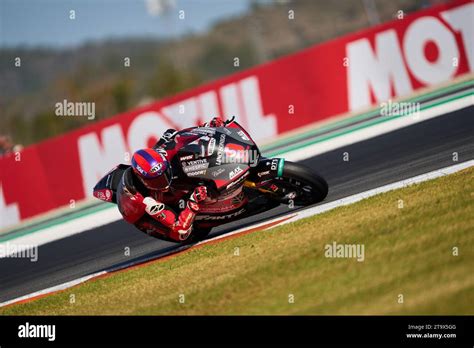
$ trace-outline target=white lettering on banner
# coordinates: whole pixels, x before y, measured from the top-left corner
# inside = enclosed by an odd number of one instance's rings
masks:
[[[403,43],[406,60],[410,70],[417,79],[419,81],[427,85],[433,84],[448,80],[455,74],[457,67],[453,63],[453,57],[459,57],[459,51],[453,34],[439,20],[434,17],[424,17],[414,21],[409,27],[405,33],[405,37]],[[430,62],[425,55],[425,44],[430,42],[436,45],[438,53],[436,61]]]
[[[219,115],[218,101],[215,91],[209,91],[198,96],[190,98],[180,102],[162,108],[161,110],[165,116],[167,116],[173,123],[176,127],[181,129],[195,125],[199,122],[199,118],[202,121],[206,121],[211,118]],[[184,112],[180,112],[180,108],[184,108]]]
[[[349,110],[355,110],[372,105],[371,90],[377,102],[385,101],[393,97],[407,95],[413,90],[408,71],[420,82],[428,86],[451,79],[457,73],[458,65],[453,63],[454,58],[460,59],[460,49],[457,44],[453,31],[460,32],[465,49],[469,68],[473,72],[474,46],[474,30],[472,24],[472,19],[474,15],[474,4],[468,4],[440,13],[451,28],[434,16],[425,16],[415,20],[409,25],[404,34],[402,43],[403,51],[400,46],[395,30],[391,29],[375,34],[375,46],[373,50],[368,39],[364,38],[346,44],[346,54],[349,62],[347,80]],[[437,51],[436,61],[430,61],[425,55],[425,46],[429,43],[435,44]]]
[[[237,84],[232,83],[224,86],[220,89],[220,96],[222,103],[223,111],[223,115],[235,115],[239,123],[245,128],[247,127],[247,120],[244,114],[239,105],[237,89]]]
[[[217,96],[215,91],[210,91],[200,95],[198,98],[200,103],[200,112],[203,117],[210,118],[219,115],[219,110]],[[226,115],[224,115],[228,117],[230,116]],[[202,121],[208,121],[206,120],[208,119],[204,120]]]
[[[160,112],[150,111],[137,115],[129,127],[126,137],[126,142],[120,126],[118,124],[104,128],[101,132],[102,145],[95,132],[81,136],[78,141],[79,154],[80,158],[84,192],[86,197],[92,196],[92,190],[98,180],[117,164],[123,163],[124,153],[128,150],[132,152],[147,146],[150,137],[159,138],[166,129],[174,127],[183,128],[197,124],[199,118],[207,116],[212,117],[217,116],[219,108],[217,96],[214,91],[209,91],[197,96],[163,107]],[[257,77],[248,77],[238,83],[234,83],[224,86],[220,90],[220,94],[225,116],[236,115],[238,119],[244,120],[243,125],[255,139],[267,138],[277,134],[277,124],[275,114],[264,115],[260,95]],[[240,95],[242,99],[242,110],[238,108]],[[166,116],[172,123],[168,122],[162,115]],[[205,115],[201,114],[203,112],[210,113]]]
[[[264,115],[257,78],[252,76],[244,79],[237,83],[233,83],[223,86],[220,90],[220,95],[223,111],[222,116],[229,118],[234,114],[240,124],[246,128],[255,140],[271,137],[277,135],[277,123],[276,116],[272,114]],[[199,118],[211,118],[219,115],[219,109],[218,100],[215,92],[211,91],[162,108],[161,110],[177,127],[182,128],[188,127],[198,123]],[[180,107],[184,107],[184,112],[180,112]]]
[[[238,121],[246,129],[255,140],[269,138],[277,134],[277,122],[275,114],[264,115],[260,96],[260,92],[258,84],[258,79],[255,77],[250,77],[240,81],[238,84],[230,84],[221,88],[220,93],[225,116],[235,115]]]
[[[241,90],[244,113],[246,114],[247,122],[246,128],[250,135],[256,140],[260,139],[269,138],[277,135],[277,122],[275,114],[264,115],[262,106],[258,80],[256,77],[251,77],[238,82]]]
[[[171,105],[163,107],[161,110],[165,116],[167,116],[173,123],[176,127],[180,129],[189,127],[198,124],[197,99],[194,97],[191,98],[187,99]],[[184,110],[184,112],[181,111]]]
[[[349,60],[348,75],[348,86],[349,108],[352,110],[371,105],[370,90],[372,90],[377,101],[388,100],[391,96],[391,87],[393,82],[395,93],[397,95],[410,93],[412,89],[408,73],[405,69],[401,52],[395,30],[391,29],[376,35],[375,40],[375,49],[376,53],[373,52],[369,40],[365,38],[350,43],[346,46],[347,56]]]
[[[474,27],[473,23],[474,13],[474,3],[470,3],[451,10],[442,12],[441,15],[444,20],[456,31],[460,32],[462,39],[468,62],[469,70],[474,72]]]
[[[140,149],[148,146],[148,141],[153,138],[159,139],[167,129],[174,127],[166,121],[158,112],[150,111],[139,115],[132,122],[128,130],[127,138],[128,146],[131,154]]]
[[[102,146],[96,133],[94,132],[79,137],[78,142],[78,147],[85,198],[93,196],[92,190],[98,180],[116,165],[123,162],[124,155],[127,149],[121,126],[117,124],[102,129],[101,134]]]
[[[18,203],[11,203],[7,205],[3,192],[2,184],[0,182],[0,228],[12,225],[20,222],[20,215]]]

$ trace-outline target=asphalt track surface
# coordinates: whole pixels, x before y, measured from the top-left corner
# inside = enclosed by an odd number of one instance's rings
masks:
[[[474,106],[466,108],[364,141],[337,149],[302,161],[325,177],[329,184],[329,194],[325,202],[328,202],[437,169],[474,159]],[[175,248],[176,244],[162,241],[146,236],[121,220],[113,223],[38,247],[38,262],[31,262],[26,259],[1,259],[0,264],[0,303],[5,301],[75,279],[95,272],[152,256],[158,256]],[[290,212],[287,207],[279,207],[257,216],[225,225],[213,231],[211,236],[225,233],[237,228]],[[125,256],[123,252],[126,247],[130,248],[131,256]],[[453,152],[458,152],[458,162],[453,162]],[[343,161],[345,151],[349,156],[349,161]]]

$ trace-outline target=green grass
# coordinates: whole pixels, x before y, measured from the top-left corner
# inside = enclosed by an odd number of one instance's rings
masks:
[[[163,314],[167,315],[224,314],[474,314],[474,169],[470,168],[455,174],[370,198],[349,206],[338,208],[326,213],[266,231],[257,232],[193,249],[177,256],[92,281],[60,293],[28,303],[15,305],[0,309],[1,315],[56,314],[63,315],[80,314]],[[353,258],[328,258],[324,256],[325,245],[333,243],[363,244],[365,248],[365,261],[359,262]],[[180,293],[185,295],[185,303],[179,303]],[[403,294],[404,303],[398,303],[398,294]],[[458,247],[459,255],[453,256],[453,247]],[[288,301],[290,293],[294,295],[294,304]],[[75,297],[75,304],[68,301],[73,293]],[[403,208],[399,209],[399,200],[403,200]],[[237,247],[240,255],[234,255]]]

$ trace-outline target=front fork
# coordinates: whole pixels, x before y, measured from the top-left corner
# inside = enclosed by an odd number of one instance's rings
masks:
[[[244,181],[244,186],[254,189],[256,189],[263,193],[270,194],[276,198],[275,196],[281,196],[281,190],[277,184],[274,181],[275,178],[279,178],[283,176],[284,162],[285,160],[282,158],[262,158],[256,166],[251,169],[251,173],[245,182]]]

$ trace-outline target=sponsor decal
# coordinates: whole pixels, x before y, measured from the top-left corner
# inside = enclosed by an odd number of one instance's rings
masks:
[[[206,220],[206,221],[210,220],[212,221],[229,219],[240,215],[246,211],[246,210],[247,209],[243,208],[233,213],[222,215],[198,215],[196,218],[196,220]]]
[[[271,162],[271,170],[273,171],[277,170],[278,166],[279,159],[273,159]]]
[[[216,177],[223,173],[224,171],[225,173],[225,169],[221,168],[220,168],[216,169],[216,170],[212,172],[212,176]]]
[[[243,182],[245,178],[249,175],[249,172],[247,172],[244,174],[239,178],[235,181],[232,182],[228,185],[227,185],[226,189],[229,189],[236,185],[237,185]]]
[[[279,189],[277,185],[273,184],[270,186],[270,190],[274,191],[272,192],[277,192]]]
[[[245,147],[239,144],[229,143],[225,145],[224,152],[225,158],[224,162],[227,163],[235,163],[242,159],[240,158],[245,156]]]
[[[158,163],[152,167],[150,171],[150,173],[155,174],[155,173],[162,174],[163,163],[162,165],[162,163]]]
[[[196,133],[200,135],[211,136],[215,134],[216,130],[215,128],[207,127],[199,127],[192,130],[191,131],[192,133]]]
[[[191,166],[201,164],[208,164],[208,163],[207,159],[196,159],[198,160],[186,161],[188,162],[183,162],[183,166]]]
[[[207,149],[207,156],[211,156],[214,153],[216,144],[216,140],[215,138],[211,138],[209,141]]]
[[[243,171],[240,167],[239,165],[238,167],[237,167],[229,173],[229,179],[232,179],[239,174],[243,172]]]
[[[183,170],[186,174],[191,174],[191,171],[192,172],[196,173],[192,175],[198,175],[202,172],[206,173],[205,172],[209,165],[208,161],[205,159],[197,159],[199,160],[195,160],[186,162],[182,162]],[[195,171],[199,171],[199,173],[197,172]]]
[[[137,169],[142,175],[146,176],[147,173],[146,172],[144,169],[142,169],[140,165],[136,164],[135,169]]]
[[[185,161],[190,160],[194,158],[194,155],[193,154],[189,155],[183,156],[178,159],[181,161]]]
[[[186,173],[188,177],[196,176],[201,175],[205,175],[207,171],[207,169],[205,169],[203,170],[195,171]]]
[[[263,171],[265,172],[261,172],[257,173],[257,176],[260,177],[265,176],[270,174],[270,171]]]
[[[242,130],[238,131],[237,133],[244,141],[248,141],[250,140]]]
[[[218,148],[218,151],[216,159],[216,165],[221,165],[222,161],[223,154],[225,150],[225,142],[226,136],[225,134],[221,134],[220,136]]]
[[[95,191],[94,192],[94,196],[102,200],[106,199],[105,198],[105,194],[102,192],[97,190]]]
[[[94,191],[94,196],[99,199],[109,202],[112,201],[112,191],[109,189],[100,189],[102,190],[98,190]]]

